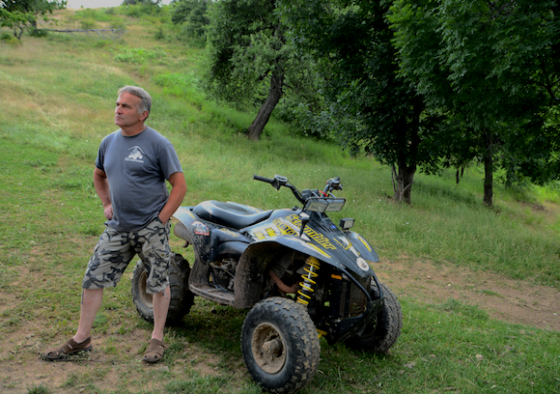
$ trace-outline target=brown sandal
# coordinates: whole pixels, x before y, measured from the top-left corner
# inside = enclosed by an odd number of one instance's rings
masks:
[[[70,355],[83,351],[92,351],[91,337],[89,337],[81,343],[77,343],[71,338],[63,344],[59,346],[49,350],[41,355],[42,359],[49,361],[62,360],[66,358]]]
[[[157,339],[152,338],[145,352],[142,360],[148,363],[155,363],[161,360],[163,356],[164,352],[167,347],[163,342]]]

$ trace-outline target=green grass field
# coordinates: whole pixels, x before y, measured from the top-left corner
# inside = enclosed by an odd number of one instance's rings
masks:
[[[279,193],[264,184],[252,181],[252,175],[284,175],[300,189],[321,187],[328,178],[340,176],[345,189],[338,194],[348,200],[345,210],[332,217],[356,217],[356,230],[373,244],[383,261],[396,260],[404,253],[414,258],[469,269],[478,274],[498,273],[512,279],[560,288],[559,201],[557,186],[508,190],[496,183],[494,209],[482,205],[482,172],[476,167],[469,168],[458,186],[451,172],[436,176],[416,175],[411,206],[393,205],[390,170],[366,157],[352,157],[336,145],[302,138],[288,125],[272,120],[260,142],[250,142],[242,135],[256,114],[242,113],[206,98],[197,81],[204,65],[202,48],[174,39],[164,15],[137,19],[117,12],[64,10],[57,15],[61,26],[78,26],[85,20],[100,28],[117,22],[126,26],[127,33],[117,40],[56,34],[41,39],[24,36],[21,44],[0,42],[0,301],[0,392],[12,393],[259,393],[243,366],[239,338],[245,312],[199,300],[181,327],[168,328],[166,340],[170,345],[164,360],[167,370],[141,368],[138,363],[152,328],[138,317],[132,304],[128,281],[107,292],[93,331],[102,339],[95,351],[113,364],[81,360],[54,381],[52,367],[38,360],[37,352],[72,335],[77,325],[81,282],[85,267],[105,220],[92,181],[93,165],[100,140],[115,129],[112,116],[118,87],[135,83],[150,91],[155,101],[148,124],[173,141],[183,167],[189,189],[183,205],[193,205],[208,199],[239,202],[266,209],[294,206],[295,201],[287,189]],[[400,294],[404,320],[402,336],[389,355],[359,354],[339,345],[330,347],[323,341],[319,371],[304,393],[560,393],[560,333],[496,321],[475,305],[451,299],[441,303],[426,304]],[[181,240],[172,238],[172,247],[192,261],[192,253],[180,250]],[[169,39],[157,40],[153,38],[162,27]]]

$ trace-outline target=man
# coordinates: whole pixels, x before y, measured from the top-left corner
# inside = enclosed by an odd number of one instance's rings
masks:
[[[180,205],[187,190],[181,166],[172,144],[163,136],[144,124],[149,115],[151,107],[151,97],[144,89],[132,86],[124,86],[119,92],[115,112],[115,123],[120,129],[104,138],[100,146],[93,175],[95,189],[101,200],[107,220],[105,230],[101,236],[86,269],[83,282],[82,299],[79,325],[75,335],[65,343],[48,351],[42,355],[45,360],[60,360],[75,352],[91,350],[91,330],[97,312],[101,304],[104,288],[116,286],[129,263],[136,253],[140,256],[149,273],[147,281],[147,292],[153,294],[154,325],[152,337],[142,360],[151,363],[161,360],[166,346],[163,342],[164,330],[170,299],[168,272],[170,247],[168,242],[170,227],[169,219]],[[173,188],[168,195],[165,182],[166,178]]]

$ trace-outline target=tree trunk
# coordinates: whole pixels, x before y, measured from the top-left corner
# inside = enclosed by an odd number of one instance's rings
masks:
[[[411,190],[413,182],[414,175],[416,170],[416,165],[408,166],[400,164],[398,166],[398,173],[395,173],[395,170],[393,166],[393,171],[396,182],[395,189],[394,200],[399,202],[403,201],[408,204],[411,204]]]
[[[418,148],[421,142],[419,131],[420,124],[419,122],[420,116],[424,109],[424,101],[417,96],[414,101],[414,114],[410,120],[403,118],[396,127],[395,130],[399,137],[400,152],[397,157],[398,173],[395,173],[395,169],[393,165],[393,174],[396,180],[394,200],[399,202],[403,201],[408,204],[411,204],[411,194],[414,176],[417,169]]]
[[[488,206],[492,206],[493,194],[493,145],[490,136],[486,133],[486,148],[483,159],[485,173],[484,186],[484,193],[483,202]]]
[[[31,25],[30,32],[32,35],[36,33],[37,33],[38,29],[37,25],[37,21],[36,20],[32,20],[34,21],[31,21]]]
[[[247,135],[250,140],[256,141],[260,139],[260,136],[269,119],[272,112],[279,101],[283,93],[283,82],[284,78],[283,74],[279,75],[273,74],[271,78],[270,90],[267,98],[261,107],[256,117],[247,131]]]
[[[19,40],[21,40],[21,37],[24,31],[24,29],[23,28],[19,28],[19,33],[17,30],[15,26],[13,29],[14,36]]]

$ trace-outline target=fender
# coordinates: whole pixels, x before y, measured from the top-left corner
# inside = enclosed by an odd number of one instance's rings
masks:
[[[379,262],[379,258],[377,253],[361,235],[355,232],[351,231],[347,231],[345,234],[347,238],[351,241],[353,245],[358,251],[364,259],[370,262],[375,263]]]
[[[173,215],[173,217],[177,219],[179,223],[175,225],[174,232],[178,237],[192,244],[194,236],[194,230],[192,224],[199,219],[191,212],[192,207],[179,207]]]

